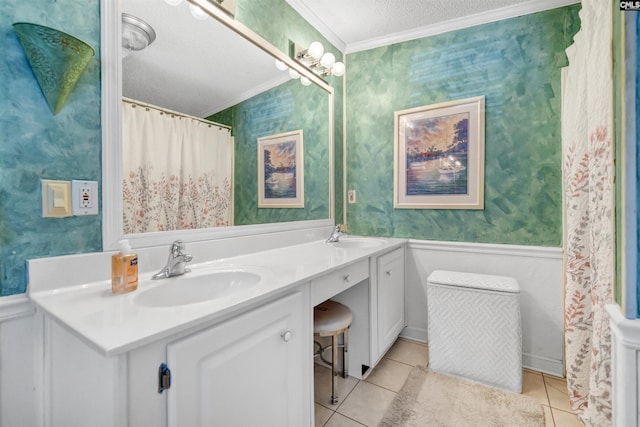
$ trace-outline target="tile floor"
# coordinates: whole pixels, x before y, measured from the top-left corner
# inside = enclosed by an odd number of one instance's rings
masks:
[[[416,365],[426,365],[428,360],[428,346],[424,344],[400,338],[396,342],[381,361],[365,380],[360,381],[352,377],[344,379],[338,376],[336,390],[340,401],[335,405],[330,404],[331,384],[330,369],[316,364],[314,373],[315,395],[315,425],[330,427],[350,427],[377,426],[396,394],[402,387],[412,368]],[[566,390],[566,384],[564,379],[525,369],[523,379],[523,394],[537,400],[544,406],[546,427],[582,427],[583,425],[571,411]]]

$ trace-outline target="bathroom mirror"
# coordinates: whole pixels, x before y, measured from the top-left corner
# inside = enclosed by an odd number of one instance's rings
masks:
[[[180,5],[182,11],[161,1],[154,0],[154,8],[163,11],[151,17],[144,17],[146,0],[125,0],[118,2],[102,0],[103,132],[103,248],[110,251],[123,236],[121,97],[123,87],[129,97],[170,110],[177,110],[200,117],[212,116],[218,122],[230,121],[237,147],[242,149],[235,153],[235,182],[235,226],[132,234],[126,236],[134,247],[154,246],[167,243],[178,237],[187,241],[204,240],[333,224],[333,89],[324,82],[207,0],[192,0],[210,15],[201,20],[186,15],[181,18],[190,19],[189,37],[198,39],[189,44],[175,35],[169,40],[182,45],[184,52],[223,63],[224,67],[215,69],[210,61],[204,73],[192,73],[188,76],[176,75],[176,67],[163,67],[161,62],[141,73],[131,72],[130,65],[142,58],[133,56],[144,52],[134,52],[120,64],[120,14],[124,12],[136,15],[156,27],[158,47],[160,38],[172,37],[167,29],[179,30],[176,20],[179,13],[188,11],[189,3]],[[257,138],[302,128],[305,134],[305,195],[311,194],[304,209],[257,209],[257,202],[257,169]],[[274,59],[279,59],[309,78],[314,84],[305,88],[296,80],[290,80],[275,68]],[[144,85],[151,73],[167,73],[174,83],[160,85],[173,89],[173,93]],[[198,37],[192,31],[217,27],[215,37],[205,31]],[[280,109],[280,116],[275,117],[266,113]],[[322,150],[314,150],[312,144],[322,144]],[[203,97],[195,96],[193,90],[207,94]],[[191,89],[176,82],[191,83]],[[282,117],[282,111],[288,111],[290,116]],[[236,61],[225,61],[233,56]],[[322,123],[313,120],[322,117]],[[193,81],[199,84],[194,90]],[[164,25],[157,19],[165,19]]]

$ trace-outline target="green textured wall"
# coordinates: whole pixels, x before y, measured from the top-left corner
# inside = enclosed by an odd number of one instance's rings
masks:
[[[357,190],[357,204],[347,204],[349,231],[355,234],[402,237],[419,239],[552,246],[561,246],[562,237],[561,176],[561,139],[560,116],[561,95],[560,72],[567,63],[564,51],[579,28],[579,4],[347,55],[346,89],[347,167],[348,188]],[[394,111],[481,95],[486,96],[485,169],[485,210],[393,209],[393,191]]]
[[[234,224],[239,225],[319,219],[329,218],[329,147],[327,143],[329,136],[328,95],[325,91],[314,85],[306,87],[296,80],[292,80],[211,117],[212,120],[229,124],[233,127],[235,149]],[[304,208],[258,208],[257,167],[257,138],[297,130],[303,129],[304,173],[304,189],[305,199]],[[311,110],[308,106],[316,106]]]

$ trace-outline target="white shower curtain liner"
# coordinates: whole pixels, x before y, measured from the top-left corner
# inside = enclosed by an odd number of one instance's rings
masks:
[[[158,231],[226,226],[233,224],[232,182],[233,164],[233,141],[229,129],[201,119],[171,113],[149,105],[123,100],[122,108],[123,146],[123,217],[125,234]]]
[[[612,426],[611,399],[611,338],[605,305],[612,303],[615,278],[615,238],[614,215],[615,197],[614,176],[615,172],[614,159],[612,58],[612,19],[613,7],[610,1],[594,0],[583,0],[580,13],[581,29],[574,38],[574,43],[566,50],[570,65],[563,70],[562,111],[562,129],[565,232],[564,242],[565,308],[565,347],[568,391],[572,407],[586,426],[603,427]]]

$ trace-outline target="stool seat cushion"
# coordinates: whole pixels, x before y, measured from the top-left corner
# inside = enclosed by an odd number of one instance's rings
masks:
[[[329,300],[320,304],[314,308],[314,334],[330,334],[335,331],[340,331],[350,326],[353,319],[351,311],[344,305],[334,301]]]

